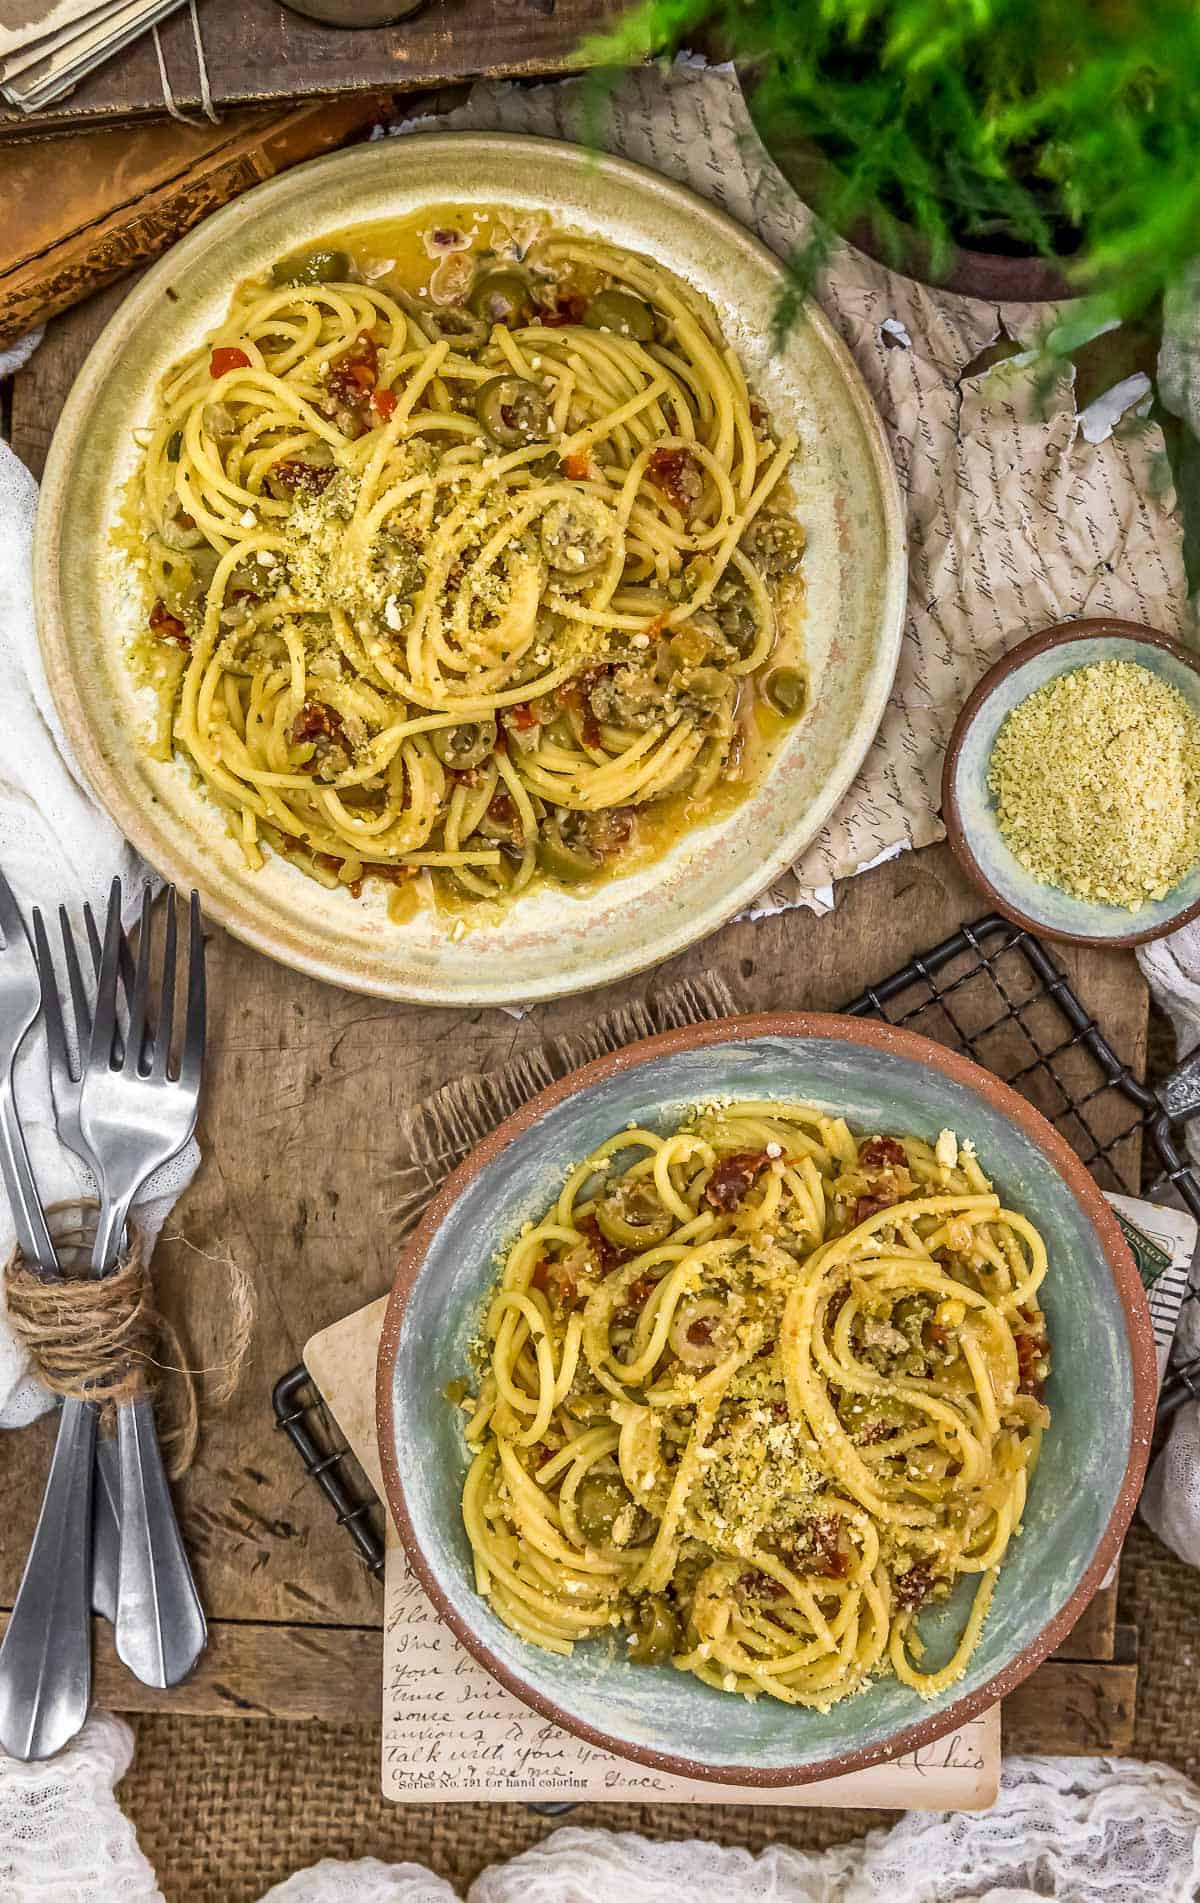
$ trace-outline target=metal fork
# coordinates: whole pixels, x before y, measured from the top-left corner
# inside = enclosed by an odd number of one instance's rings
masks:
[[[178,1077],[169,1073],[175,1000],[177,928],[174,888],[167,889],[162,979],[156,1009],[151,1017],[152,893],[144,888],[139,948],[125,1037],[117,1020],[122,942],[120,881],[113,880],[90,1036],[78,1102],[78,1129],[100,1177],[101,1206],[93,1252],[93,1271],[102,1275],[115,1261],[131,1203],[151,1174],[184,1147],[195,1128],[205,1041],[205,973],[198,896],[192,893],[185,1011]],[[163,1687],[178,1683],[192,1668],[206,1645],[206,1624],[177,1523],[158,1445],[151,1402],[145,1395],[117,1409],[121,1515],[115,1643],[118,1654],[141,1681]]]
[[[91,1690],[90,1613],[92,1484],[96,1409],[71,1396],[64,1401],[42,1507],[0,1653],[0,1744],[10,1755],[25,1760],[50,1756],[78,1732],[87,1716]],[[27,1260],[47,1274],[59,1273],[56,1252],[46,1227],[21,1128],[12,1083],[13,1061],[40,1008],[42,987],[16,899],[0,873],[0,1163],[12,1206],[18,1241]]]
[[[90,1042],[92,1010],[66,908],[59,906],[59,917],[79,1058],[73,1068],[55,966],[42,916],[37,907],[31,911],[35,953],[42,990],[42,1006],[51,1090],[57,1133],[64,1144],[90,1169],[98,1184],[99,1171],[80,1131],[78,1111],[83,1058]],[[119,1472],[116,1440],[101,1433],[97,1435],[93,1506],[91,1606],[111,1623],[115,1622],[119,1552]],[[90,904],[83,907],[94,981],[100,969],[102,945]],[[123,936],[121,970],[126,1000],[132,992],[134,965]]]

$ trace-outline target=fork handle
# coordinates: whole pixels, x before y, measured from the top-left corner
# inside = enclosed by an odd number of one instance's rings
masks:
[[[103,1195],[97,1221],[97,1227],[92,1249],[92,1274],[98,1276],[104,1276],[115,1266],[134,1191],[132,1187],[127,1192],[114,1197]]]
[[[118,1449],[115,1437],[97,1432],[93,1486],[92,1539],[92,1609],[111,1624],[115,1623],[118,1587],[120,1506]]]
[[[17,1596],[0,1651],[0,1744],[12,1757],[25,1761],[49,1757],[63,1747],[81,1728],[87,1716],[91,1689],[91,1641],[90,1618],[92,1480],[97,1411],[89,1404],[69,1396],[63,1403],[44,1499]]]
[[[206,1647],[207,1626],[177,1522],[160,1451],[150,1398],[143,1396],[117,1409],[120,1486],[120,1534],[115,1641],[118,1655],[139,1681],[162,1689],[177,1684],[190,1672]]]

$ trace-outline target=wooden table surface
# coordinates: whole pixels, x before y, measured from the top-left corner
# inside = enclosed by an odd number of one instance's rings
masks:
[[[202,5],[198,17],[209,97],[218,109],[380,90],[404,92],[487,76],[524,77],[571,70],[581,65],[580,50],[590,37],[611,30],[624,9],[618,0],[424,0],[414,16],[382,27],[349,29],[325,25],[269,0],[238,0],[237,6]],[[71,91],[37,112],[39,132],[140,121],[164,113],[164,71],[177,107],[196,115],[205,98],[192,14],[182,5],[162,22],[157,35],[142,34],[117,58],[104,62]],[[30,119],[0,102],[0,138],[28,135]]]
[[[540,1005],[518,1021],[497,1010],[433,1010],[366,999],[292,974],[215,929],[209,954],[210,1056],[199,1134],[204,1164],[169,1222],[154,1262],[162,1306],[184,1323],[194,1366],[221,1359],[226,1282],[216,1258],[227,1249],[251,1275],[258,1299],[257,1329],[238,1393],[221,1413],[206,1413],[199,1459],[179,1489],[181,1517],[211,1623],[212,1645],[193,1680],[168,1695],[139,1688],[115,1663],[106,1629],[97,1639],[97,1700],[108,1707],[373,1719],[379,1707],[380,1593],[274,1423],[270,1391],[312,1334],[387,1290],[398,1251],[391,1177],[400,1160],[394,1133],[400,1114],[451,1077],[491,1071],[541,1040],[589,1024],[605,1010],[686,975],[719,970],[744,1009],[835,1008],[987,909],[941,845],[893,861],[840,887],[835,912],[821,919],[799,910],[753,923],[735,922],[665,966],[600,994]],[[1006,1737],[1012,1749],[1119,1750],[1130,1738],[1136,1673],[1131,1636],[1114,1631],[1114,1594],[1102,1595],[1058,1655],[1006,1704]],[[108,291],[57,321],[13,390],[11,437],[18,454],[37,474],[66,389],[120,291]],[[1132,955],[1063,947],[1057,955],[1116,1052],[1135,1067],[1144,1057],[1147,994]],[[5,1441],[0,1473],[0,1607],[11,1605],[39,1504],[54,1427],[48,1419]]]

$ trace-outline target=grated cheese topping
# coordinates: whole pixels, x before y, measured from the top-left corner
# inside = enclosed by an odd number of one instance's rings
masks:
[[[988,777],[1000,831],[1018,859],[1034,877],[1082,899],[1136,911],[1147,902],[1162,899],[1200,859],[1200,719],[1177,688],[1136,661],[1103,661],[1063,674],[1036,691],[1006,718],[992,750]]]

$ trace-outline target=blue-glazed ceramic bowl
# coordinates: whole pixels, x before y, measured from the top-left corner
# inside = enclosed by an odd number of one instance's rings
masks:
[[[1137,911],[1084,901],[1032,877],[1002,837],[988,780],[991,753],[1005,718],[1034,692],[1059,675],[1102,661],[1129,661],[1144,666],[1176,688],[1200,713],[1200,659],[1176,641],[1143,626],[1118,620],[1094,619],[1069,622],[1042,632],[1017,645],[983,677],[965,703],[952,733],[943,771],[943,817],[951,846],[966,872],[1006,917],[1042,936],[1064,941],[1127,947],[1159,938],[1200,913],[1200,863],[1160,901],[1148,902]]]
[[[400,1267],[383,1332],[378,1371],[378,1427],[389,1504],[412,1561],[438,1609],[467,1647],[505,1685],[546,1716],[608,1750],[686,1776],[736,1784],[793,1785],[878,1761],[938,1737],[995,1700],[1032,1670],[1076,1620],[1114,1558],[1137,1499],[1153,1422],[1155,1371],[1149,1314],[1136,1270],[1107,1204],[1065,1141],[1024,1100],[965,1059],[925,1039],[884,1024],[835,1017],[788,1015],[731,1020],[668,1033],[600,1060],[548,1089],[494,1132],[448,1180],[423,1221]],[[567,1168],[629,1121],[667,1130],[690,1105],[732,1096],[805,1098],[839,1111],[856,1130],[914,1133],[933,1141],[944,1126],[972,1141],[1004,1200],[1036,1222],[1049,1245],[1051,1271],[1042,1292],[1054,1350],[1047,1400],[1053,1417],[1030,1494],[1024,1528],[1003,1567],[978,1650],[958,1686],[930,1703],[890,1677],[824,1713],[725,1695],[670,1667],[634,1666],[594,1640],[564,1659],[533,1648],[508,1630],[475,1591],[459,1500],[467,1462],[459,1410],[444,1398],[445,1384],[468,1373],[467,1353],[496,1273],[495,1254],[554,1199]],[[949,1647],[949,1627],[962,1619],[953,1600],[921,1621],[934,1660]]]

